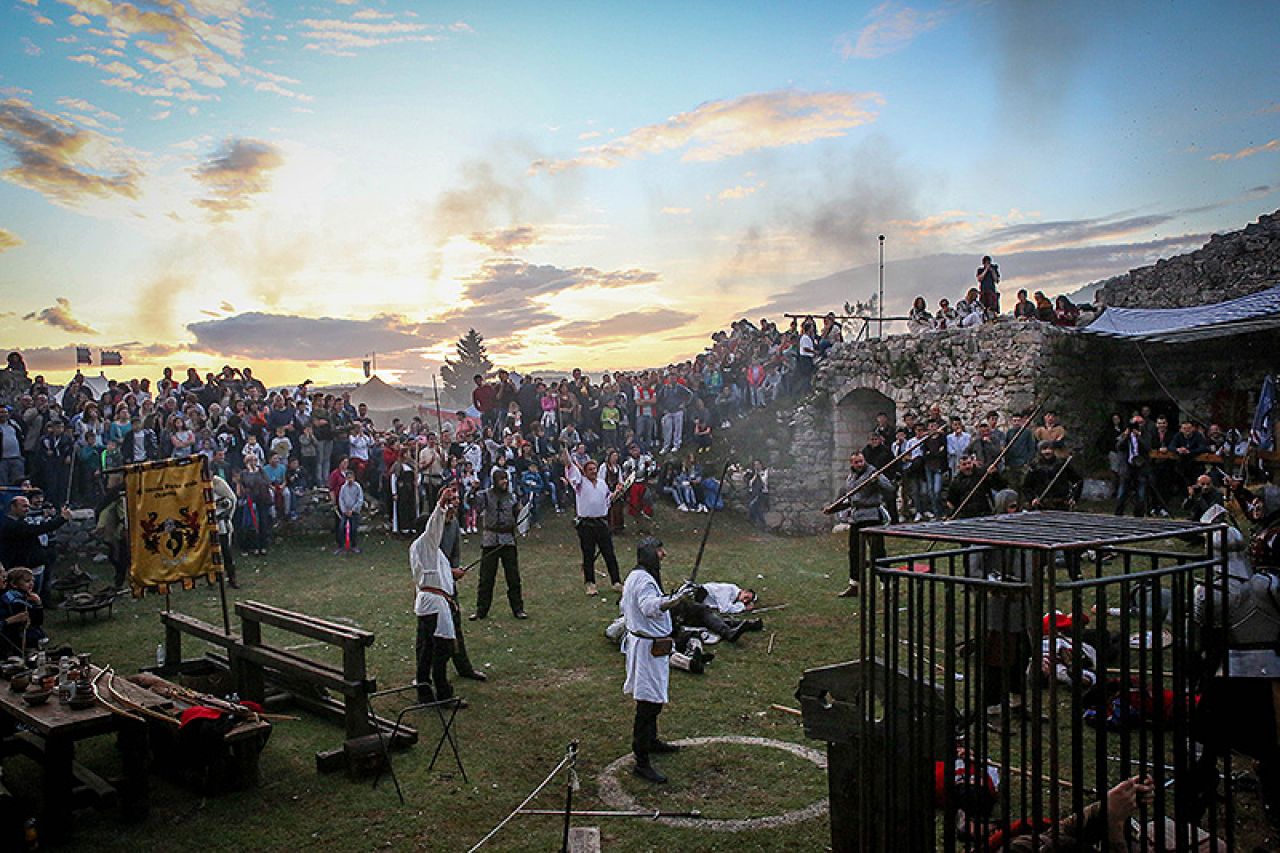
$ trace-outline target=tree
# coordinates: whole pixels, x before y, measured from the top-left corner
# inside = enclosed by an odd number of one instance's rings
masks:
[[[440,372],[444,387],[443,392],[445,396],[456,401],[469,401],[474,375],[486,375],[493,370],[493,364],[488,358],[483,336],[472,327],[456,344],[457,360],[446,358]]]

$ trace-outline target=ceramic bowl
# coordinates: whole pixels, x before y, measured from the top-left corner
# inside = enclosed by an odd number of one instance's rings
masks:
[[[40,690],[28,690],[22,694],[23,701],[30,706],[37,706],[46,703],[52,694],[51,690],[42,689]]]
[[[11,676],[10,681],[10,689],[15,692],[21,692],[26,690],[31,681],[31,674],[29,670],[23,669]]]

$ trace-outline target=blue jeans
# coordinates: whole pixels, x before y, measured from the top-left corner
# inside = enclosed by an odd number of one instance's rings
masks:
[[[926,469],[924,479],[924,490],[926,506],[935,516],[944,517],[942,502],[943,484],[943,469],[931,470]]]

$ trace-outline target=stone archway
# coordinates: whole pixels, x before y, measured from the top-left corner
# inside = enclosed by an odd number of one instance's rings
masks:
[[[868,435],[875,425],[877,413],[883,412],[888,415],[890,424],[897,424],[896,408],[892,399],[874,388],[860,387],[852,390],[839,399],[834,408],[833,427],[832,480],[831,487],[832,493],[842,488],[848,473],[848,459],[851,453],[862,448],[866,444]]]

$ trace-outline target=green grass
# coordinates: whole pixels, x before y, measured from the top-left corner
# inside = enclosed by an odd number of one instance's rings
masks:
[[[583,595],[576,538],[566,515],[552,517],[520,545],[528,622],[514,621],[506,607],[501,575],[488,621],[463,624],[472,660],[491,676],[487,684],[454,680],[472,706],[458,715],[457,731],[470,784],[463,783],[447,756],[427,772],[436,723],[420,720],[423,742],[393,758],[408,804],[400,807],[388,778],[375,790],[342,774],[321,776],[314,769],[314,752],[341,745],[342,729],[312,716],[277,724],[262,758],[260,787],[207,799],[153,776],[151,817],[140,825],[122,826],[111,812],[79,812],[72,849],[115,850],[287,850],[296,848],[466,850],[519,803],[558,762],[571,739],[580,741],[581,808],[609,808],[598,799],[598,771],[628,751],[633,704],[621,693],[623,658],[601,632],[617,612],[618,595],[609,589],[593,600]],[[718,657],[703,677],[673,671],[671,699],[659,722],[663,738],[746,734],[807,744],[798,718],[767,710],[772,702],[794,706],[793,692],[804,668],[850,658],[855,650],[849,602],[832,597],[845,578],[844,537],[781,538],[758,533],[735,517],[718,517],[699,577],[752,586],[767,603],[790,602],[790,608],[765,616],[767,630],[715,648]],[[411,681],[415,627],[405,542],[374,534],[365,539],[363,556],[332,557],[329,539],[280,542],[266,558],[239,557],[240,599],[253,599],[327,618],[348,619],[378,636],[368,660],[381,688]],[[645,806],[701,810],[707,817],[732,819],[774,814],[803,806],[825,795],[825,774],[815,766],[777,750],[719,744],[699,747],[658,761],[674,781],[664,797],[625,782]],[[51,615],[51,635],[127,673],[154,662],[163,597],[118,603],[114,618],[83,623]],[[629,819],[583,820],[600,826],[608,851],[639,851],[671,846],[703,850],[743,850],[744,836],[700,833]],[[669,548],[664,577],[670,587],[689,573],[706,516],[678,514],[663,504],[654,527]],[[509,824],[485,850],[557,850],[560,824],[554,817],[521,817]],[[823,849],[830,834],[825,818],[799,825],[751,833],[747,846],[754,850]],[[173,608],[215,623],[221,620],[216,589],[201,588],[172,595]],[[109,774],[117,764],[109,738],[82,745],[78,758]],[[36,768],[24,759],[10,759],[5,776],[22,784],[37,785]],[[635,529],[616,539],[624,574],[634,562]],[[563,781],[558,779],[533,805],[554,808],[564,801]],[[467,576],[460,590],[464,613],[474,604],[475,577]],[[283,645],[307,641],[267,630],[266,640]],[[390,714],[404,703],[391,697],[378,702],[379,713]],[[477,537],[468,537],[463,559],[478,555]],[[203,652],[203,645],[188,640],[187,658]],[[777,633],[772,654],[765,654],[771,632]],[[321,648],[300,652],[323,657]]]
[[[151,817],[141,824],[122,826],[111,812],[80,812],[71,849],[103,851],[261,850],[467,850],[521,801],[561,759],[570,740],[580,741],[578,808],[600,810],[599,771],[628,752],[633,705],[622,693],[623,658],[601,632],[617,612],[618,595],[604,586],[598,599],[583,595],[576,538],[566,515],[549,517],[519,548],[529,621],[519,623],[507,611],[501,576],[489,620],[463,623],[472,660],[490,675],[488,683],[453,682],[472,705],[458,716],[457,731],[470,783],[464,783],[445,752],[433,772],[426,769],[437,728],[430,719],[418,719],[423,741],[393,758],[408,804],[400,806],[388,777],[377,789],[341,774],[322,776],[314,770],[314,753],[341,745],[342,728],[303,713],[303,720],[278,723],[262,758],[260,787],[207,799],[153,776]],[[857,600],[835,599],[847,576],[844,534],[789,539],[762,534],[729,515],[717,518],[700,577],[751,586],[766,605],[789,602],[789,608],[765,615],[766,631],[713,647],[718,657],[703,677],[672,671],[671,703],[658,721],[662,737],[754,736],[824,747],[804,738],[799,718],[769,710],[772,702],[795,707],[794,691],[804,669],[855,657]],[[383,689],[412,680],[414,623],[405,541],[373,534],[359,557],[334,557],[327,537],[279,542],[268,557],[238,559],[242,588],[236,595],[331,619],[348,620],[376,634],[369,667]],[[710,819],[742,819],[796,810],[826,795],[824,771],[779,750],[717,743],[654,759],[673,781],[657,789],[623,775],[623,788],[645,807],[700,811]],[[822,850],[830,838],[826,818],[743,835],[672,828],[641,819],[582,818],[580,824],[600,826],[606,851],[693,850]],[[50,616],[50,633],[126,673],[153,662],[164,598],[120,602],[112,619],[81,623]],[[671,588],[689,573],[706,516],[679,514],[663,503],[654,527],[669,549],[663,577]],[[556,817],[516,817],[485,850],[558,850],[560,825]],[[216,589],[201,588],[172,596],[173,608],[217,624],[221,618]],[[108,775],[119,765],[109,738],[83,744],[79,758]],[[19,790],[37,790],[37,767],[16,757],[5,764],[6,781]],[[564,802],[563,778],[559,778],[531,805],[553,809]],[[624,573],[634,564],[635,527],[616,540]],[[464,614],[474,604],[475,578],[469,575],[459,586]],[[287,647],[307,640],[266,629],[266,640]],[[391,717],[407,700],[379,699],[377,711]],[[479,553],[476,537],[469,537],[462,556],[468,561]],[[894,554],[918,549],[919,542],[890,543]],[[299,653],[337,661],[320,648],[306,648]],[[189,641],[187,658],[202,653],[202,645]]]

